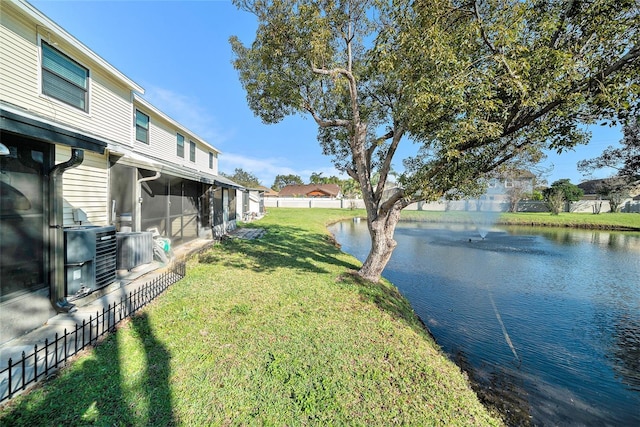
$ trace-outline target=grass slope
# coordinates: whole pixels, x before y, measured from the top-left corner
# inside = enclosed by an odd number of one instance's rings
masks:
[[[187,276],[115,333],[47,383],[28,394],[19,397],[0,413],[0,425],[394,425],[500,425],[501,421],[490,415],[478,400],[461,371],[443,355],[414,314],[408,302],[386,280],[377,285],[360,281],[351,273],[359,262],[337,248],[325,228],[328,223],[364,212],[320,209],[271,209],[267,217],[249,226],[266,228],[266,236],[254,241],[229,240],[203,253],[189,262]]]

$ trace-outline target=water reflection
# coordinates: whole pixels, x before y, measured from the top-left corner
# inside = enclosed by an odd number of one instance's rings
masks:
[[[532,423],[531,406],[526,398],[527,394],[523,379],[513,374],[512,370],[499,367],[495,367],[489,370],[474,367],[469,361],[467,355],[459,350],[452,358],[455,363],[468,373],[473,389],[483,402],[499,410],[509,425],[530,426]]]
[[[640,280],[640,233],[535,228],[494,228],[482,240],[473,225],[431,224],[412,223],[401,225],[395,234],[398,246],[384,273],[408,299],[446,352],[470,373],[482,388],[480,395],[488,402],[499,403],[504,412],[517,417],[509,422],[522,426],[529,417],[534,425],[640,425]],[[363,260],[368,252],[369,240],[366,224],[344,222],[331,228],[344,250]]]
[[[640,320],[629,313],[622,313],[618,319],[614,322],[614,331],[611,342],[611,351],[609,357],[618,377],[631,390],[640,393]]]

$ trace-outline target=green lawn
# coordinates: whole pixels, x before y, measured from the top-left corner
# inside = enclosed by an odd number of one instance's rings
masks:
[[[506,225],[543,226],[606,229],[635,230],[640,232],[640,213],[603,213],[596,215],[589,213],[561,213],[555,216],[548,213],[501,213],[496,218],[497,224]],[[469,222],[470,218],[468,212],[456,211],[445,212],[423,211],[403,211],[401,219],[406,221],[451,222]]]
[[[350,274],[360,263],[339,250],[325,228],[329,222],[364,213],[360,211],[315,209],[270,209],[266,218],[248,225],[267,229],[264,238],[252,241],[228,240],[188,262],[187,275],[141,313],[54,378],[25,396],[20,396],[0,413],[0,425],[278,425],[460,425],[501,425],[500,420],[490,415],[478,400],[461,371],[443,355],[395,287],[384,281],[379,284],[363,283]]]
[[[640,214],[636,213],[603,213],[599,214],[579,213],[561,213],[558,215],[552,215],[549,213],[505,213],[500,216],[500,223],[507,225],[521,225],[554,226],[603,229],[640,230]]]

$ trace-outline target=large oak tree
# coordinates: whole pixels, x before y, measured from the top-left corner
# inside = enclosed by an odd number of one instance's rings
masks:
[[[485,174],[521,161],[538,161],[544,149],[564,150],[589,140],[581,125],[608,118],[622,119],[637,112],[639,93],[639,8],[636,0],[315,0],[233,0],[235,5],[256,15],[258,23],[255,40],[248,46],[235,37],[230,39],[235,56],[234,63],[247,94],[248,105],[266,123],[277,123],[289,114],[310,115],[319,127],[318,137],[325,154],[332,156],[335,166],[349,174],[361,187],[372,244],[370,252],[359,273],[362,277],[377,282],[396,244],[392,237],[402,209],[414,201],[459,197],[480,192]],[[403,159],[404,169],[392,191],[386,185],[399,144],[415,144],[415,154]]]

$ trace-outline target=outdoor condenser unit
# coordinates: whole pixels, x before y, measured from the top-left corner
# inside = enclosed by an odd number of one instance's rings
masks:
[[[66,295],[72,296],[86,289],[95,290],[106,286],[114,282],[116,278],[116,259],[117,249],[116,232],[114,226],[85,226],[79,227],[65,228],[65,259]]]
[[[117,253],[117,263],[116,268],[119,270],[130,270],[140,265],[153,262],[153,232],[116,232],[118,246]]]

